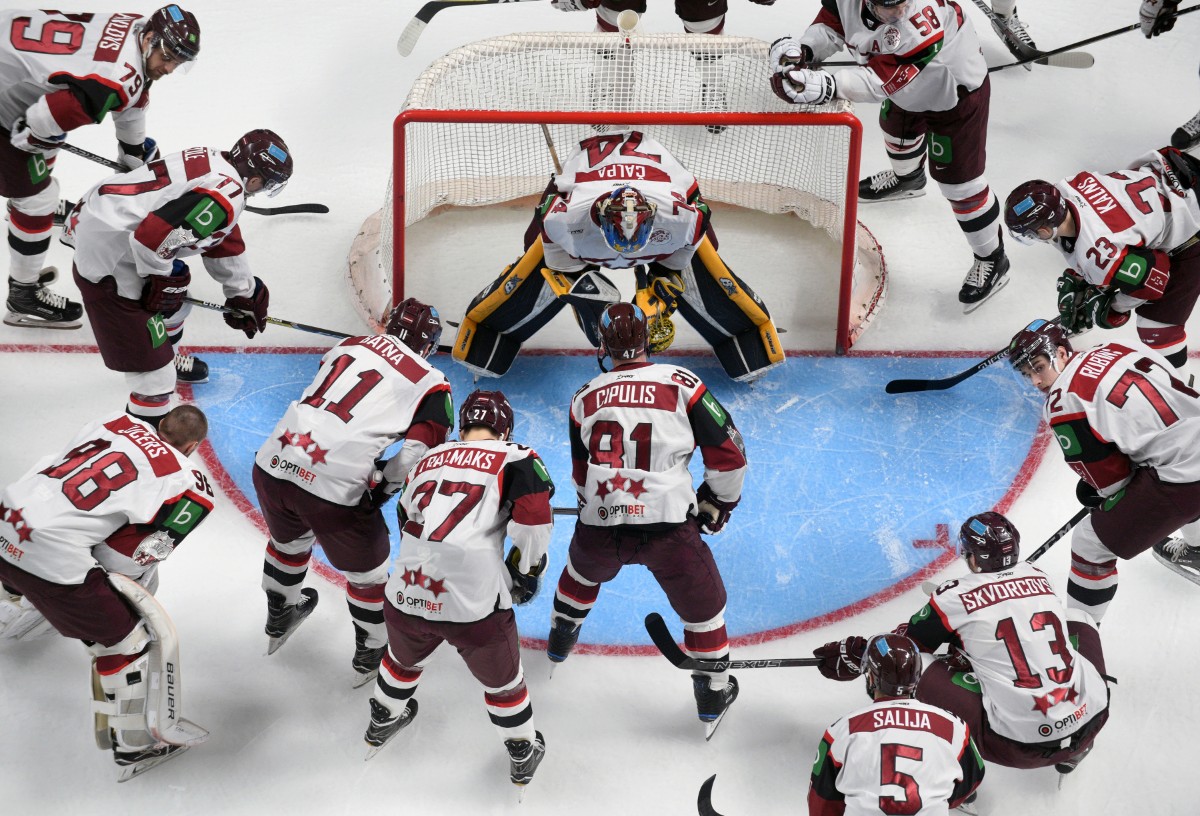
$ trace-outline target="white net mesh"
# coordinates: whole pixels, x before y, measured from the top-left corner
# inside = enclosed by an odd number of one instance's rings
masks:
[[[610,125],[636,126],[652,135],[697,176],[705,199],[772,214],[793,213],[823,230],[842,246],[851,132],[845,121],[853,106],[843,101],[816,109],[787,105],[770,93],[767,43],[748,38],[679,34],[550,34],[507,35],[459,48],[432,64],[416,81],[403,108],[407,114],[444,121],[407,121],[403,127],[403,219],[392,210],[394,174],[378,224],[378,248],[357,246],[351,257],[351,277],[367,318],[377,322],[393,301],[392,266],[397,230],[403,230],[445,207],[483,207],[541,194],[554,168],[546,132],[561,160],[581,141],[606,128],[595,123],[595,113],[636,114],[626,120],[618,116]],[[884,275],[876,244],[866,234],[846,242],[857,257],[851,336],[856,336],[873,315],[882,298]],[[464,122],[468,112],[484,112],[474,116],[525,118],[524,122]],[[358,244],[375,240],[375,226],[368,222]],[[579,123],[542,125],[554,118],[575,118]],[[711,114],[743,114],[717,123]],[[486,275],[468,294],[468,298],[490,280]],[[839,270],[829,270],[831,285],[837,286]],[[804,124],[784,123],[788,119],[808,119]]]

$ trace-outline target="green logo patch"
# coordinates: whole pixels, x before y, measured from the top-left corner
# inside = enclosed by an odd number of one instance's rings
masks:
[[[542,480],[546,482],[551,482],[551,478],[542,461],[539,458],[533,457],[533,466],[535,471]]]
[[[147,327],[153,348],[158,348],[164,344],[167,340],[167,333],[162,315],[157,313],[147,321]]]
[[[960,687],[977,694],[981,694],[981,686],[976,675],[972,672],[957,672],[952,675],[952,682]]]
[[[185,221],[200,238],[206,238],[225,224],[227,218],[225,210],[216,203],[211,197],[206,196],[185,216]]]
[[[952,143],[949,137],[938,134],[929,134],[929,155],[934,162],[943,165],[948,164],[952,161],[953,157]]]
[[[445,414],[448,426],[452,428],[454,427],[454,418],[453,401],[451,393],[448,390],[445,394],[444,406],[446,414]]]
[[[182,499],[173,506],[170,515],[162,522],[165,527],[182,537],[187,535],[205,515],[207,511],[202,505],[187,499]]]
[[[812,775],[819,776],[826,757],[828,753],[829,746],[823,739],[818,746],[817,753],[813,766]]]
[[[1067,457],[1082,454],[1082,447],[1077,437],[1074,429],[1068,425],[1064,425],[1053,428],[1054,436],[1064,453]]]
[[[701,401],[704,406],[713,418],[718,424],[723,426],[727,420],[727,415],[720,404],[711,392],[706,392]]]
[[[120,98],[115,92],[111,92],[106,99],[103,106],[99,111],[95,119],[95,123],[100,123],[109,111],[118,107],[120,103]]]
[[[1120,266],[1115,273],[1116,278],[1132,286],[1138,286],[1142,284],[1149,270],[1149,264],[1145,258],[1129,252]]]
[[[932,610],[931,605],[927,603],[916,613],[910,618],[910,624],[917,624],[922,621],[929,618],[932,614]]]
[[[50,174],[44,155],[38,153],[30,155],[27,162],[27,167],[31,183],[36,184],[40,183],[46,179]]]

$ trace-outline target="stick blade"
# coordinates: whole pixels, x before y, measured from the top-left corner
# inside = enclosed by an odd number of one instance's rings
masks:
[[[1037,63],[1054,67],[1085,69],[1090,68],[1094,65],[1095,59],[1090,53],[1078,51],[1072,51],[1052,55],[1036,60]]]
[[[714,774],[707,779],[702,785],[698,794],[697,805],[699,816],[722,816],[715,809],[711,801],[712,791],[716,775]]]
[[[406,57],[410,55],[414,49],[417,42],[428,23],[416,17],[414,17],[406,26],[399,39],[397,45],[397,49],[400,55]]]
[[[937,381],[923,380],[897,379],[888,382],[885,387],[885,392],[889,394],[900,394],[926,391],[931,390],[940,390],[941,387]]]
[[[686,655],[676,643],[662,617],[656,611],[647,615],[645,619],[645,627],[652,641],[665,658],[677,666],[686,659]]]

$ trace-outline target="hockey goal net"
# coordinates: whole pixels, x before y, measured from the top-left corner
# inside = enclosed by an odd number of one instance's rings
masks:
[[[772,271],[777,280],[819,277],[837,291],[835,350],[846,352],[881,307],[887,284],[881,249],[856,216],[861,125],[848,101],[815,108],[790,106],[775,98],[769,89],[768,44],[756,39],[682,34],[551,34],[509,35],[462,46],[436,61],[417,79],[394,125],[394,163],[385,206],[365,223],[350,253],[349,274],[363,318],[377,327],[393,303],[421,290],[413,276],[449,276],[464,311],[470,298],[496,276],[519,248],[519,235],[513,235],[503,247],[481,245],[482,270],[407,268],[405,251],[416,224],[448,210],[537,201],[553,170],[552,147],[563,160],[581,140],[606,129],[634,126],[652,135],[697,176],[703,196],[713,207],[717,236],[725,242],[721,213],[734,208],[807,221],[834,241],[835,268],[816,268],[803,257],[788,256],[793,268]],[[776,312],[772,296],[750,258],[725,258]],[[446,234],[446,243],[470,241],[470,235]],[[454,304],[434,301],[446,315],[457,314]]]

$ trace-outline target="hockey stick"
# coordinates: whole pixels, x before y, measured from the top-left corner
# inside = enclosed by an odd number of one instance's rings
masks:
[[[551,157],[556,174],[562,174],[562,167],[551,135],[547,124],[541,124],[542,132]]]
[[[397,48],[401,56],[408,56],[413,50],[421,34],[434,15],[443,9],[473,5],[525,2],[529,0],[433,0],[423,5],[411,21],[407,24],[398,41]]]
[[[735,660],[717,661],[694,658],[687,656],[673,638],[662,617],[657,613],[649,613],[645,619],[645,627],[654,644],[664,656],[677,668],[694,671],[719,672],[736,669],[780,668],[793,667],[813,667],[821,664],[821,658],[792,658],[757,660]]]
[[[263,215],[276,215],[300,213],[306,213],[321,214],[329,212],[329,208],[322,204],[298,204],[276,207],[260,207],[245,205],[245,211]],[[68,152],[121,172],[127,172],[131,169],[119,163],[70,144],[64,143],[58,147]]]
[[[715,774],[707,779],[702,785],[699,791],[697,803],[699,816],[723,816],[715,808],[712,804],[711,799],[712,790],[715,780]]]
[[[578,516],[579,511],[578,508],[570,507],[553,507],[553,515],[574,516]]]
[[[982,0],[973,0],[974,4],[987,16],[994,31],[1012,55],[1018,58],[1017,64],[1031,70],[1030,62],[1057,67],[1076,68],[1090,68],[1094,63],[1094,56],[1085,53],[1055,54],[1053,56],[1021,41],[1009,30],[1002,19]],[[994,68],[989,68],[989,72],[1002,69],[998,66]]]

